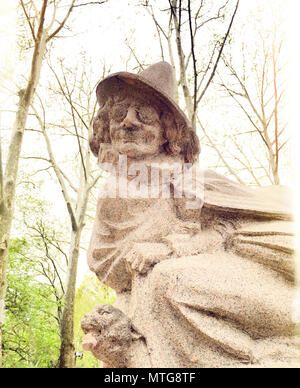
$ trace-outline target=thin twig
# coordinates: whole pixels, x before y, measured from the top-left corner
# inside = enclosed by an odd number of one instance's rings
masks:
[[[28,24],[30,28],[31,32],[34,42],[36,41],[36,38],[34,30],[32,25],[28,14],[25,6],[23,0],[20,0],[21,5],[26,18]]]
[[[74,7],[75,1],[77,0],[72,0],[72,2],[69,8],[69,9],[66,14],[65,17],[58,27],[53,33],[49,35],[46,41],[47,42],[56,36],[61,30],[64,26],[72,11]]]
[[[239,0],[237,0],[236,6],[228,28],[224,38],[217,58],[212,72],[204,89],[200,95],[197,102],[199,103],[203,97],[206,92],[208,87],[214,76],[220,59],[225,45],[227,39],[229,34],[235,17],[239,4]]]

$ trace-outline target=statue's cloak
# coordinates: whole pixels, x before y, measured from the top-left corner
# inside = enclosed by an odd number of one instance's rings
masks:
[[[246,216],[274,220],[292,220],[293,216],[293,198],[291,189],[285,186],[276,186],[258,187],[252,188],[233,181],[211,170],[204,170],[204,208],[223,212],[233,213]]]

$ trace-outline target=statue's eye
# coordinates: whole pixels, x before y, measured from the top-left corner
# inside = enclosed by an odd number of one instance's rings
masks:
[[[139,120],[143,123],[149,125],[151,125],[155,123],[158,117],[156,116],[158,116],[156,112],[152,107],[148,106],[141,106],[137,108],[136,113]]]
[[[126,117],[129,105],[127,104],[118,104],[114,105],[111,111],[111,119],[117,122],[122,122],[125,118]]]

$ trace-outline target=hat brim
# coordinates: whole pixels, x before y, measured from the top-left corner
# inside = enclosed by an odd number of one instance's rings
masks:
[[[186,125],[190,128],[190,124],[188,119],[184,112],[180,109],[176,102],[171,98],[162,90],[158,87],[143,77],[137,74],[133,74],[128,72],[119,72],[110,75],[104,79],[97,85],[96,92],[97,100],[100,106],[103,106],[109,96],[120,93],[122,86],[122,82],[124,82],[128,85],[136,89],[138,89],[151,96],[152,98],[157,99],[167,106],[175,116],[177,123],[180,124]]]

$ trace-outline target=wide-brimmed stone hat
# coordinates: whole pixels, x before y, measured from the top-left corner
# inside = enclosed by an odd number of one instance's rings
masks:
[[[190,127],[189,121],[184,112],[179,107],[175,101],[174,96],[174,88],[175,86],[172,66],[168,63],[163,61],[150,66],[145,70],[138,74],[135,74],[127,72],[120,72],[112,74],[107,77],[100,82],[97,87],[96,90],[97,99],[100,106],[103,106],[109,96],[120,93],[120,89],[122,88],[124,83],[140,90],[147,95],[159,100],[167,106],[173,114],[178,124],[182,124]]]

